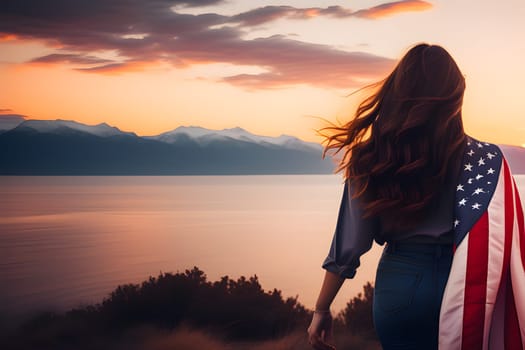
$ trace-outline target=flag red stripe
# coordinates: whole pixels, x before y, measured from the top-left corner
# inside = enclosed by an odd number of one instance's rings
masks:
[[[521,345],[521,339],[517,314],[512,287],[512,282],[509,269],[510,265],[510,252],[512,248],[512,242],[514,226],[514,203],[516,194],[513,190],[513,179],[508,164],[504,160],[503,166],[505,185],[505,242],[504,265],[504,270],[502,276],[502,283],[506,283],[505,309],[504,330],[504,341],[506,350],[512,350],[517,349],[522,350]]]
[[[524,270],[525,268],[525,228],[523,212],[522,204],[520,198],[518,190],[516,184],[514,186],[516,203],[517,213],[517,218],[518,226],[520,241],[520,247],[521,259]]]
[[[504,193],[504,207],[505,229],[505,237],[504,260],[503,264],[504,268],[502,275],[502,281],[506,281],[508,277],[509,279],[510,254],[512,246],[512,240],[514,224],[514,206],[513,201],[512,180],[512,176],[510,170],[506,161],[503,161],[503,165]],[[501,287],[501,281],[500,284]]]
[[[512,282],[509,278],[509,282],[507,285],[506,293],[505,318],[505,328],[504,326],[505,336],[504,338],[505,342],[505,350],[522,350],[522,345],[518,318],[514,298],[512,287]]]
[[[487,212],[485,212],[472,228],[469,233],[467,264],[467,269],[465,285],[462,342],[462,349],[482,349],[485,318],[485,311],[487,280],[488,256],[488,229],[489,225]]]

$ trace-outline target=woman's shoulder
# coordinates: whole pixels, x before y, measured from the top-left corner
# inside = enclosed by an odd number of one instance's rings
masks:
[[[486,153],[492,151],[497,153],[496,155],[502,156],[502,153],[498,145],[481,140],[475,138],[469,135],[467,135],[467,142],[465,150],[467,153],[473,151],[473,152],[480,151],[477,153]],[[490,157],[492,156],[487,156]]]
[[[482,183],[486,185],[493,185],[492,181],[488,181],[489,177],[498,175],[501,168],[503,158],[503,154],[499,147],[495,144],[479,140],[467,135],[467,141],[462,160],[459,179],[469,185],[478,185]]]

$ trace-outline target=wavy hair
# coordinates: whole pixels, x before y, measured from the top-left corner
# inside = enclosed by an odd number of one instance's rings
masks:
[[[323,157],[331,150],[335,151],[334,155],[342,151],[343,156],[335,172],[344,171],[344,176],[352,185],[353,198],[361,198],[364,218],[380,216],[383,232],[393,233],[414,227],[432,207],[444,185],[459,171],[461,157],[466,140],[461,117],[465,80],[456,63],[446,50],[437,45],[417,44],[406,53],[386,79],[369,87],[375,87],[377,91],[360,103],[352,120],[341,126],[333,125],[320,130],[330,130],[329,134],[318,132],[326,138]]]

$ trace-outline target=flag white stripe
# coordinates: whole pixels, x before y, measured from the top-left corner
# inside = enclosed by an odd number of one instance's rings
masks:
[[[517,346],[520,350],[525,350],[525,270],[522,258],[522,245],[525,239],[525,234],[519,224],[523,222],[523,214],[518,205],[519,195],[505,159],[501,158],[502,165],[497,178],[488,179],[486,185],[496,185],[485,189],[481,183],[473,184],[475,178],[461,179],[460,187],[466,181],[470,186],[471,196],[457,196],[455,227],[459,225],[456,234],[460,235],[469,230],[456,248],[449,277],[443,298],[440,315],[439,350],[498,350]],[[464,204],[470,200],[472,210],[479,210],[485,205],[486,211],[481,217],[468,215],[477,213],[467,211],[471,208]],[[494,164],[487,171],[487,175],[494,174]],[[486,202],[479,201],[482,195],[489,195]],[[512,320],[514,307],[518,320]],[[480,171],[475,180],[483,178]],[[464,221],[465,217],[476,222]],[[467,281],[472,281],[472,285],[466,286]],[[465,191],[467,187],[463,187],[457,191]],[[496,155],[500,152],[495,151],[490,154]],[[462,349],[463,345],[470,349]],[[512,285],[512,295],[509,289]],[[484,280],[473,280],[480,278]]]
[[[492,317],[492,321],[490,329],[489,340],[489,349],[504,349],[505,341],[504,343],[505,329],[504,330],[505,321],[506,290],[507,283],[503,283],[498,293],[496,303],[494,306],[494,311]]]
[[[505,242],[505,180],[504,171],[500,171],[496,188],[488,208],[488,219],[489,223],[488,232],[488,256],[487,283],[485,313],[484,331],[483,340],[483,349],[488,350],[491,325],[493,318],[494,305],[496,302],[502,274],[504,260]]]
[[[450,273],[444,293],[440,315],[439,346],[439,350],[452,350],[461,348],[462,340],[463,319],[464,305],[464,289],[466,277],[468,240],[468,234],[456,249]]]

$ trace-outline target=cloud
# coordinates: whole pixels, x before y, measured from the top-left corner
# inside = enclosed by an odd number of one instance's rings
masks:
[[[239,50],[247,54],[236,57],[236,64],[254,64],[264,67],[270,67],[268,71],[260,74],[243,74],[225,77],[224,81],[253,89],[258,88],[269,88],[297,84],[314,84],[319,86],[328,87],[346,88],[358,85],[364,80],[375,79],[393,67],[394,61],[392,60],[366,53],[341,51],[326,45],[316,44],[307,44],[303,42],[280,36],[275,36],[267,38],[259,38],[245,44],[245,50]]]
[[[173,1],[171,2],[177,3],[183,6],[188,7],[196,7],[203,6],[216,5],[225,2],[224,0],[194,0],[192,1]]]
[[[0,108],[0,114],[8,113],[13,112],[13,110],[9,108]]]
[[[407,12],[424,11],[432,8],[432,4],[428,2],[419,0],[405,0],[401,1],[384,3],[371,8],[355,11],[339,6],[329,6],[325,8],[314,7],[308,8],[298,8],[290,6],[267,6],[258,8],[235,15],[230,18],[229,22],[238,22],[245,26],[254,26],[259,25],[282,18],[295,19],[307,19],[320,16],[327,16],[337,18],[359,17],[371,19],[376,19],[400,13]]]
[[[102,73],[107,74],[114,75],[133,72],[138,72],[143,71],[148,68],[155,66],[159,64],[159,62],[149,61],[137,61],[131,60],[126,62],[118,63],[111,63],[104,65],[97,66],[91,67],[80,68],[76,68],[76,70],[80,71],[96,73]]]
[[[283,18],[296,19],[307,19],[317,17],[322,15],[341,18],[353,16],[353,11],[337,6],[332,6],[325,8],[311,7],[313,8],[297,8],[290,6],[266,6],[251,10],[232,16],[227,22],[239,23],[244,26],[255,26]]]
[[[103,59],[93,56],[74,54],[51,54],[43,56],[31,60],[30,62],[35,63],[65,63],[88,64],[101,64],[105,63],[112,62],[111,60]]]
[[[425,1],[417,0],[405,0],[401,1],[393,2],[386,3],[367,9],[360,10],[354,13],[355,16],[370,19],[377,19],[385,17],[404,12],[411,12],[424,11],[428,10],[434,6],[432,4]]]
[[[0,36],[17,40],[39,40],[58,50],[54,53],[29,60],[28,64],[63,64],[72,65],[74,69],[88,73],[112,74],[143,70],[158,64],[167,64],[181,68],[196,64],[223,63],[238,65],[258,66],[264,69],[265,73],[253,75],[246,74],[224,77],[223,82],[251,88],[269,88],[295,84],[308,84],[326,87],[351,87],[364,80],[375,80],[392,68],[393,63],[391,59],[360,52],[347,52],[330,46],[304,42],[280,35],[264,38],[244,39],[245,33],[255,26],[284,18],[302,20],[320,16],[339,18],[361,17],[368,18],[378,18],[390,14],[432,6],[424,1],[403,1],[384,4],[368,9],[354,11],[338,6],[299,8],[288,6],[265,6],[230,16],[214,13],[190,14],[177,12],[178,7],[195,7],[221,4],[222,0],[84,0],[80,1],[60,0],[5,0],[0,3]],[[97,57],[98,52],[112,52],[114,59]]]

